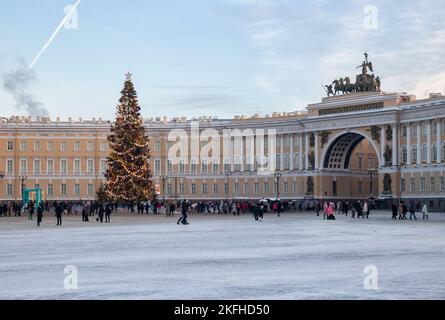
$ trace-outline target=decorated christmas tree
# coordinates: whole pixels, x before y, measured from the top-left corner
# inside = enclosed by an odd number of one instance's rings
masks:
[[[131,202],[144,201],[151,198],[153,187],[150,165],[150,158],[149,139],[144,128],[139,106],[137,96],[131,76],[131,74],[127,74],[126,79],[117,108],[116,119],[111,128],[111,133],[108,137],[108,141],[110,146],[110,153],[107,162],[107,170],[105,176],[107,180],[106,186],[106,190],[109,200],[123,202]]]

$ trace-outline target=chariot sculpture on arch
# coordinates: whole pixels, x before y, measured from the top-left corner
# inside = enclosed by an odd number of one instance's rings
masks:
[[[336,96],[340,94],[344,94],[360,92],[381,92],[381,80],[379,76],[375,76],[372,62],[368,60],[369,55],[366,51],[364,54],[365,60],[355,69],[360,69],[360,67],[362,71],[360,75],[356,75],[355,83],[351,83],[351,78],[347,76],[343,78],[335,79],[331,85],[326,85],[324,86],[326,93],[328,97],[332,95]]]

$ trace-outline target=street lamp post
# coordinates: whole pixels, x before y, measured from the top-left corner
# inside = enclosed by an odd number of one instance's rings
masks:
[[[280,178],[282,177],[282,173],[275,173],[274,176],[276,178],[277,188],[276,192],[277,196],[277,201],[280,197]]]
[[[168,176],[164,175],[161,175],[160,177],[162,180],[162,189],[163,197],[163,201],[165,201],[165,180],[168,179]]]

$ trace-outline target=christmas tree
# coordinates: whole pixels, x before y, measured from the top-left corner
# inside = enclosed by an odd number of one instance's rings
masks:
[[[149,139],[144,128],[139,106],[136,92],[132,81],[131,74],[127,74],[126,79],[117,108],[116,119],[111,128],[111,133],[108,137],[108,141],[110,146],[110,153],[107,162],[107,170],[105,176],[107,180],[106,191],[110,200],[122,202],[131,202],[146,201],[151,197],[153,186],[150,165],[150,158]]]

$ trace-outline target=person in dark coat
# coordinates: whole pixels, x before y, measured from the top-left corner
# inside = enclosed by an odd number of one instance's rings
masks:
[[[410,218],[410,220],[412,220],[413,216],[416,221],[417,219],[417,218],[415,214],[415,210],[416,211],[414,202],[411,202],[409,206]]]
[[[109,223],[110,223],[111,212],[111,208],[110,205],[106,205],[105,211],[106,221],[104,222]]]
[[[43,216],[44,208],[42,204],[40,204],[37,210],[37,226],[39,227],[43,220]]]
[[[103,205],[101,205],[99,206],[99,210],[98,214],[100,223],[103,223],[104,213],[105,211]]]
[[[178,226],[180,224],[186,225],[190,224],[187,222],[187,213],[189,209],[189,205],[187,201],[185,200],[184,199],[181,205],[181,211],[182,215],[177,222]]]
[[[396,204],[394,202],[392,205],[392,218],[393,220],[397,220],[398,212],[398,208]]]
[[[56,215],[57,219],[57,226],[62,226],[62,215],[64,210],[63,210],[62,206],[58,203],[55,210]]]

